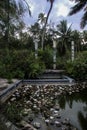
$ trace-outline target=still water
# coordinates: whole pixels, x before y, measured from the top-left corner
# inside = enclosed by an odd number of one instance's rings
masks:
[[[59,112],[61,116],[61,120],[60,118],[59,121],[63,121],[65,119],[70,119],[70,123],[76,128],[78,129],[76,130],[87,130],[87,89],[83,90],[82,92],[78,93],[73,93],[75,94],[68,96],[70,95],[65,96],[61,96],[61,98],[55,100],[56,104],[58,103],[60,105],[60,109]],[[51,126],[46,126],[43,121],[42,119],[41,121],[41,119],[37,117],[36,116],[35,121],[39,121],[42,125],[42,129],[41,127],[40,130],[60,130],[64,127],[62,125],[62,128],[60,128],[50,125]],[[38,116],[40,117],[40,115]]]
[[[70,119],[70,123],[79,130],[87,130],[87,89],[83,90],[82,92],[78,93],[73,93],[75,94],[68,96],[70,95],[64,96],[62,95],[61,97],[55,100],[55,103],[58,103],[60,106],[60,110],[59,110],[61,117],[60,121],[61,119],[61,121],[65,119],[65,118],[69,118]],[[46,126],[46,125],[43,120],[42,117],[41,113],[35,117],[34,120],[35,121],[39,121],[42,127],[41,126],[40,130],[60,130],[62,129],[57,127],[50,125],[52,126]],[[2,122],[0,120],[0,130],[6,130],[6,129]]]
[[[64,118],[70,118],[71,123],[77,128],[79,129],[77,130],[87,130],[87,89],[79,93],[76,93],[70,96],[62,97],[61,98],[59,102],[61,109],[61,117]]]

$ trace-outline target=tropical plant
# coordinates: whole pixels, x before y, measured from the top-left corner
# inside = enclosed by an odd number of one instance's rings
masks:
[[[19,107],[15,104],[17,103],[8,103],[7,105],[6,103],[4,110],[3,109],[4,113],[8,119],[14,123],[21,120],[22,116],[20,115],[20,111],[23,109],[21,107],[17,108]]]
[[[75,30],[73,31],[72,32],[72,40],[74,41],[75,45],[75,50],[76,52],[81,51],[81,48],[82,44],[81,46],[82,41],[81,34],[79,31]]]
[[[31,77],[34,78],[41,74],[44,71],[45,67],[44,62],[39,59],[40,58],[36,59],[35,60],[35,56],[33,51],[26,49],[22,50],[24,49],[20,50],[10,50],[6,49],[8,50],[0,50],[0,77],[9,79],[10,81],[12,78],[16,78],[21,79],[26,78],[26,79]]]
[[[71,26],[70,24],[69,28],[66,20],[64,20],[60,21],[60,22],[57,26],[57,31],[56,32],[59,38],[58,39],[58,46],[57,46],[60,53],[61,54],[65,54],[68,50],[70,47],[71,37],[72,29],[71,31]]]
[[[43,49],[44,40],[45,36],[46,24],[47,26],[48,19],[50,14],[55,0],[48,0],[46,1],[50,2],[50,6],[49,10],[47,14],[46,20],[44,25],[43,30],[41,42],[42,48]]]
[[[38,22],[39,22],[41,27],[43,28],[44,24],[46,20],[46,17],[44,13],[40,13],[38,16]]]
[[[87,52],[85,51],[86,52],[82,52],[78,53],[78,55],[74,61],[73,62],[69,61],[68,61],[66,65],[66,69],[69,75],[73,77],[75,79],[79,81],[86,81],[87,79],[87,72],[86,74],[87,70]]]
[[[83,38],[86,43],[87,41],[87,30],[84,30],[83,33]]]
[[[84,13],[81,20],[80,24],[81,28],[84,28],[86,26],[87,22],[87,0],[73,0],[71,1],[75,1],[75,5],[72,7],[70,12],[69,15],[72,15],[82,10],[84,11]]]
[[[24,1],[26,2],[25,0],[23,1],[24,0],[19,1],[19,0],[18,1],[14,0],[3,0],[5,1],[0,1],[0,31],[3,37],[6,42],[9,42],[9,36],[13,35],[15,31],[15,29],[16,31],[21,23],[23,25],[24,23],[22,17],[26,10],[27,10],[25,6]],[[29,12],[30,14],[30,9]]]
[[[53,63],[53,52],[52,48],[48,45],[49,46],[46,46],[44,50],[40,49],[39,50],[38,54],[41,60],[42,61],[43,61],[46,67],[46,69],[52,69]]]

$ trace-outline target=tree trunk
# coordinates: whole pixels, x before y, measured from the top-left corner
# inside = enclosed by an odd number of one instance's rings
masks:
[[[8,25],[7,26],[7,33],[8,45],[9,47],[9,19],[10,21],[9,17],[10,19],[9,14],[9,4],[10,4],[9,0],[8,0],[8,4],[7,11],[8,9],[7,13],[8,11],[7,21]]]
[[[44,24],[42,36],[41,41],[42,51],[43,49],[43,48],[45,36],[46,27],[48,20],[50,14],[53,6],[53,2],[52,0],[50,7],[50,8],[47,15],[45,24]]]

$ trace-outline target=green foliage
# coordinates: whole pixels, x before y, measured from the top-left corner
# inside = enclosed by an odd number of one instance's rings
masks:
[[[9,120],[13,122],[20,121],[22,117],[21,118],[20,111],[23,109],[19,107],[19,109],[15,103],[9,103],[5,106],[4,111],[4,113]]]
[[[87,1],[85,0],[75,0],[75,4],[71,9],[69,13],[69,15],[72,15],[77,13],[81,11],[82,9],[83,11],[83,15],[81,19],[80,25],[82,29],[86,26],[87,22],[87,10],[86,9],[87,5]]]
[[[29,77],[32,78],[37,78],[40,74],[44,72],[45,68],[45,66],[43,62],[41,62],[38,58],[37,60],[33,60],[35,61],[31,63],[29,67],[30,67]]]
[[[66,57],[63,56],[63,57],[60,58],[59,56],[57,59],[57,61],[56,66],[57,64],[57,69],[65,69],[66,61]]]
[[[34,52],[27,50],[11,50],[13,51],[4,50],[4,53],[1,49],[0,54],[0,60],[1,58],[0,65],[0,77],[4,78],[8,78],[6,79],[11,80],[13,78],[17,78],[21,79],[26,78],[30,78],[30,77],[34,78],[36,77],[44,71],[45,67],[44,63],[39,59],[35,60]]]
[[[40,49],[42,50],[39,50],[38,54],[39,52],[39,55],[40,59],[44,62],[47,69],[52,69],[53,63],[53,51],[51,47],[47,46],[44,50]]]
[[[81,53],[83,52],[79,53],[75,61],[74,62],[68,61],[66,65],[66,69],[69,74],[73,76],[72,77],[79,81],[83,81],[87,80],[87,52],[85,52]]]

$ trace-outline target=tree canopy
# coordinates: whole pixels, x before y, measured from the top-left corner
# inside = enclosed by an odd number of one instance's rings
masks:
[[[86,26],[87,22],[87,0],[73,0],[71,1],[75,1],[75,5],[72,7],[70,13],[69,11],[69,15],[73,15],[73,14],[77,13],[82,10],[84,11],[84,13],[81,20],[80,24],[81,28],[84,28]]]

